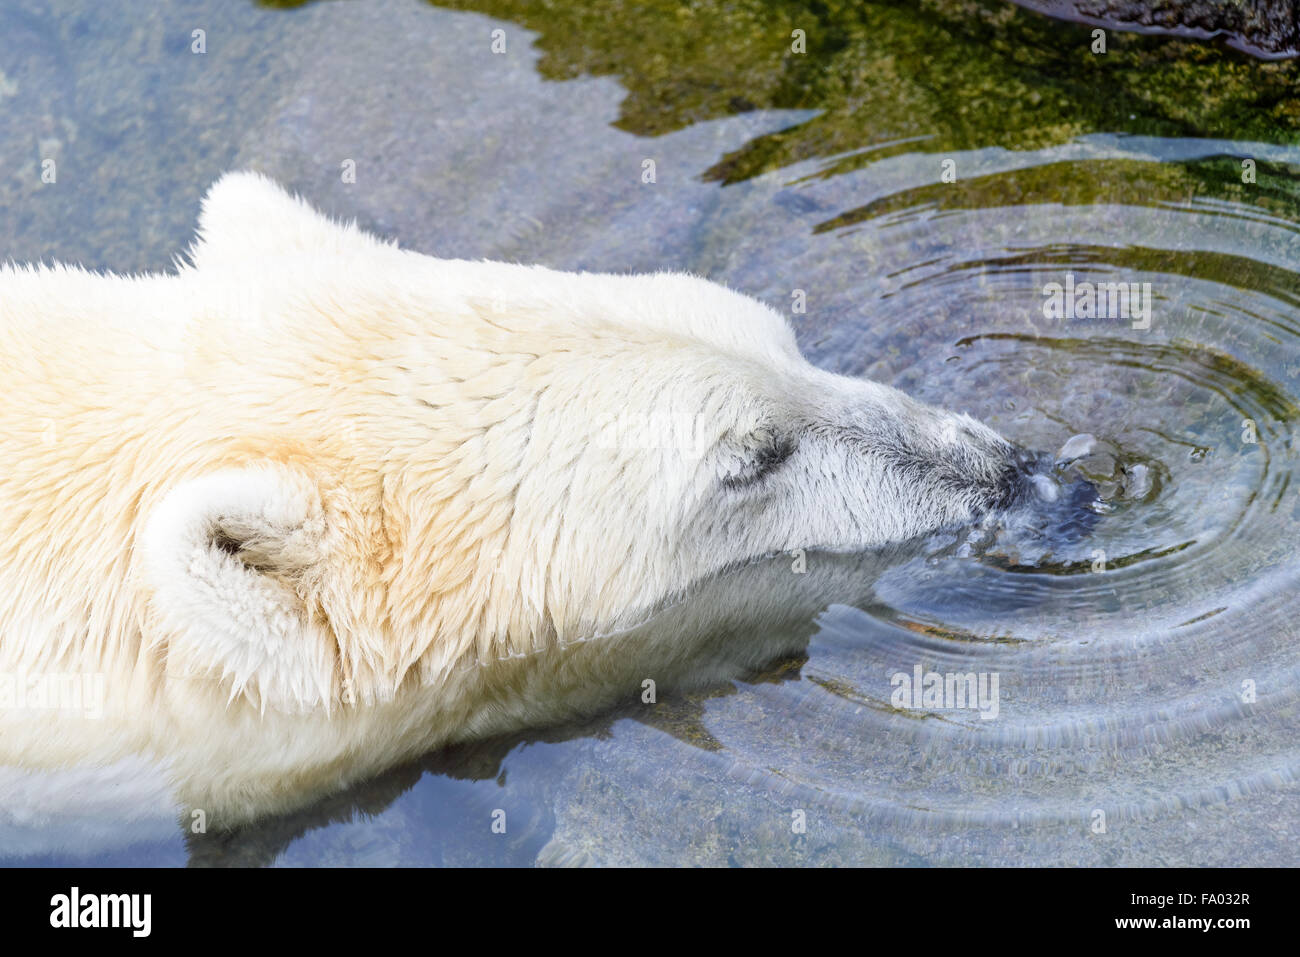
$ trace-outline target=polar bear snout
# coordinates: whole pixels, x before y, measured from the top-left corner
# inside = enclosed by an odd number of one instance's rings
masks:
[[[1012,508],[1031,499],[1041,491],[1041,483],[1036,481],[1036,477],[1043,475],[1050,465],[1050,459],[1044,455],[1013,445],[997,483],[993,507],[999,509]]]
[[[1053,456],[1016,447],[999,484],[999,497],[995,507],[997,511],[1016,516],[1014,524],[1032,527],[1045,537],[1062,543],[1078,541],[1092,531],[1105,509],[1096,486],[1081,476],[1059,468]]]

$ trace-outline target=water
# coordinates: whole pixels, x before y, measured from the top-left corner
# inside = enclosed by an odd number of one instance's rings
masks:
[[[1070,467],[1097,485],[1106,509],[1084,535],[1059,535],[1017,525],[939,536],[866,572],[857,558],[814,554],[782,621],[738,638],[784,651],[710,687],[595,716],[585,723],[437,753],[307,810],[234,835],[189,835],[170,820],[117,840],[106,809],[84,843],[52,821],[9,855],[36,862],[359,864],[549,863],[1294,864],[1300,682],[1295,435],[1300,381],[1300,106],[1296,63],[1262,64],[1222,50],[1112,34],[1105,59],[1087,52],[1089,32],[995,3],[865,4],[828,22],[794,6],[703,5],[688,15],[593,1],[534,13],[526,3],[459,3],[464,12],[394,1],[275,9],[176,1],[130,17],[112,4],[75,3],[61,20],[24,1],[0,11],[0,209],[10,258],[75,260],[116,270],[163,269],[188,240],[201,191],[226,168],[259,167],[333,212],[427,253],[611,270],[693,269],[789,310],[802,289],[808,310],[791,315],[805,352],[824,367],[893,384],[925,400],[974,414],[1026,447],[1050,453],[1091,434],[1091,449]],[[929,672],[998,675],[997,718],[970,709],[897,708],[895,676]],[[1149,326],[1142,318],[1047,318],[1047,287],[1072,282],[1150,284]],[[724,586],[744,596],[769,593],[777,565],[743,569]],[[58,185],[40,186],[39,159],[58,160]],[[796,27],[809,37],[803,60],[787,46]],[[207,54],[190,54],[191,30],[206,29]],[[340,164],[356,161],[357,183],[340,182]],[[506,811],[507,834],[491,833],[493,811]],[[643,160],[655,159],[657,182],[642,184]],[[505,29],[506,53],[489,50],[496,29]]]

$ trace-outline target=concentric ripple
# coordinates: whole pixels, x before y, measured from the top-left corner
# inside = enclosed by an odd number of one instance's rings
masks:
[[[746,704],[765,713],[733,736],[709,723],[742,776],[760,767],[793,796],[851,809],[890,829],[939,828],[991,849],[1002,826],[1060,825],[1084,835],[1125,822],[1162,820],[1173,828],[1182,812],[1290,786],[1300,770],[1296,590],[1300,580],[1300,502],[1295,495],[1300,333],[1300,249],[1294,222],[1237,200],[1174,202],[1147,195],[1132,205],[1051,203],[1049,157],[1037,171],[991,172],[965,192],[930,183],[892,193],[825,221],[824,234],[868,253],[884,277],[842,325],[821,332],[816,346],[843,369],[880,377],[933,402],[972,412],[1024,446],[1062,455],[1061,469],[1094,482],[1105,504],[1086,535],[1060,536],[1021,522],[938,537],[921,554],[883,573],[871,604],[832,606],[820,617],[799,682],[756,686]],[[1117,283],[1149,297],[1149,317],[1103,309],[1062,314],[1053,291]],[[947,693],[899,697],[917,673],[998,680],[984,710]],[[1070,164],[1072,178],[1091,174],[1087,161]],[[1185,155],[1188,142],[1173,141],[1169,152]]]

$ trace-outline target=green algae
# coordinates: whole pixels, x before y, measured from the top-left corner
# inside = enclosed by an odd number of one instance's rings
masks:
[[[616,126],[648,137],[753,109],[809,109],[819,114],[795,127],[757,138],[715,164],[705,177],[730,183],[809,158],[831,159],[830,172],[845,172],[898,152],[942,153],[991,146],[1026,150],[1059,144],[1093,132],[1219,138],[1291,144],[1300,141],[1300,61],[1260,61],[1221,45],[1109,31],[1104,54],[1093,52],[1093,28],[1049,19],[996,0],[921,0],[914,2],[782,2],[706,0],[688,7],[660,0],[632,3],[625,0],[450,0],[438,6],[476,11],[519,24],[537,32],[538,70],[545,79],[566,80],[585,75],[617,77],[627,90]],[[804,31],[805,52],[795,52],[793,33]]]

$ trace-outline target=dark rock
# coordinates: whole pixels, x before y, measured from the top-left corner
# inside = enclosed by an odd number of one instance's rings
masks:
[[[1300,3],[1295,0],[1014,0],[1020,5],[1058,18],[1081,21],[1117,29],[1198,38],[1222,37],[1233,47],[1263,58],[1295,57],[1300,51]]]

